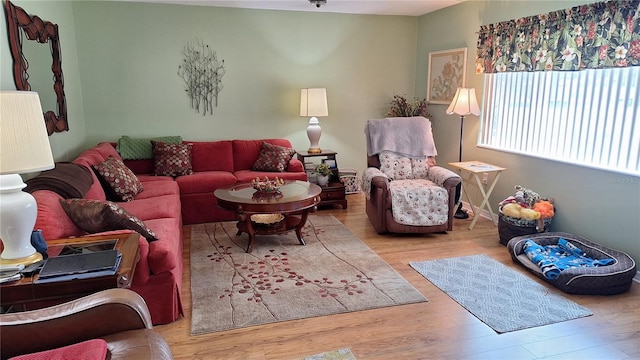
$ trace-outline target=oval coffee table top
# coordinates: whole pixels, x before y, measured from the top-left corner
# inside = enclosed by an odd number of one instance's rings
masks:
[[[303,181],[296,180],[294,181],[286,181],[284,185],[280,187],[279,191],[275,193],[262,193],[255,190],[250,183],[243,183],[217,189],[214,192],[218,205],[222,208],[236,212],[255,213],[280,212],[290,212],[302,210],[316,205],[319,201],[319,196],[322,190],[318,185]]]

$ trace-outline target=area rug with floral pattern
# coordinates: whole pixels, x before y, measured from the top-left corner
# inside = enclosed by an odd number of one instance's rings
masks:
[[[192,309],[191,334],[194,335],[290,320],[421,302],[428,300],[332,215],[310,215],[302,232],[306,245],[300,245],[294,232],[278,235],[258,235],[253,253],[245,253],[248,238],[247,234],[236,235],[237,230],[235,221],[192,225],[190,243]]]

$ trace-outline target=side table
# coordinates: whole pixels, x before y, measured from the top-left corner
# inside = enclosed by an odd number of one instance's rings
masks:
[[[320,195],[321,201],[318,205],[319,206],[338,204],[345,210],[347,207],[346,190],[344,184],[339,179],[339,172],[336,157],[337,153],[332,150],[326,149],[318,153],[310,153],[306,151],[297,151],[297,157],[303,164],[308,175],[314,171],[306,168],[307,158],[313,158],[320,157],[323,162],[328,162],[332,170],[332,174],[330,177],[329,184],[325,186],[321,186],[322,192]]]
[[[497,226],[496,222],[494,219],[495,215],[490,205],[489,198],[501,174],[506,168],[478,161],[468,161],[464,162],[453,162],[448,164],[458,169],[464,174],[466,174],[466,180],[463,176],[462,190],[465,194],[473,212],[473,219],[469,227],[470,231],[472,229],[477,221],[482,209],[486,207],[491,217],[492,222]],[[476,207],[473,203],[471,198],[466,190],[467,181],[473,185],[472,179],[475,179],[475,182],[483,197],[483,199],[479,207]],[[489,184],[483,184],[481,176],[486,173],[486,174],[495,173],[493,181]],[[457,209],[459,204],[455,204]]]
[[[49,254],[58,254],[61,250],[86,251],[82,248],[104,248],[106,243],[111,248],[118,250],[122,255],[120,265],[115,275],[83,279],[66,280],[46,283],[36,283],[38,275],[28,276],[14,282],[2,284],[0,288],[0,307],[19,306],[26,310],[30,310],[63,302],[105,289],[118,287],[125,288],[130,287],[139,257],[139,251],[138,244],[140,236],[137,232],[128,233],[71,238],[47,241]]]

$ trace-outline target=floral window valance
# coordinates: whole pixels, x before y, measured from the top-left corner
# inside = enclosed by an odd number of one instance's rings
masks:
[[[482,26],[479,32],[476,65],[476,73],[490,73],[512,71],[577,70],[593,68],[640,66],[640,0],[610,1],[584,5],[539,15]]]

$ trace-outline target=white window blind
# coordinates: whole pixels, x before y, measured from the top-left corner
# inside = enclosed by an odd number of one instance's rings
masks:
[[[485,74],[482,124],[479,136],[479,145],[496,149],[616,171],[640,175],[640,67],[634,67],[575,71],[517,72]]]

